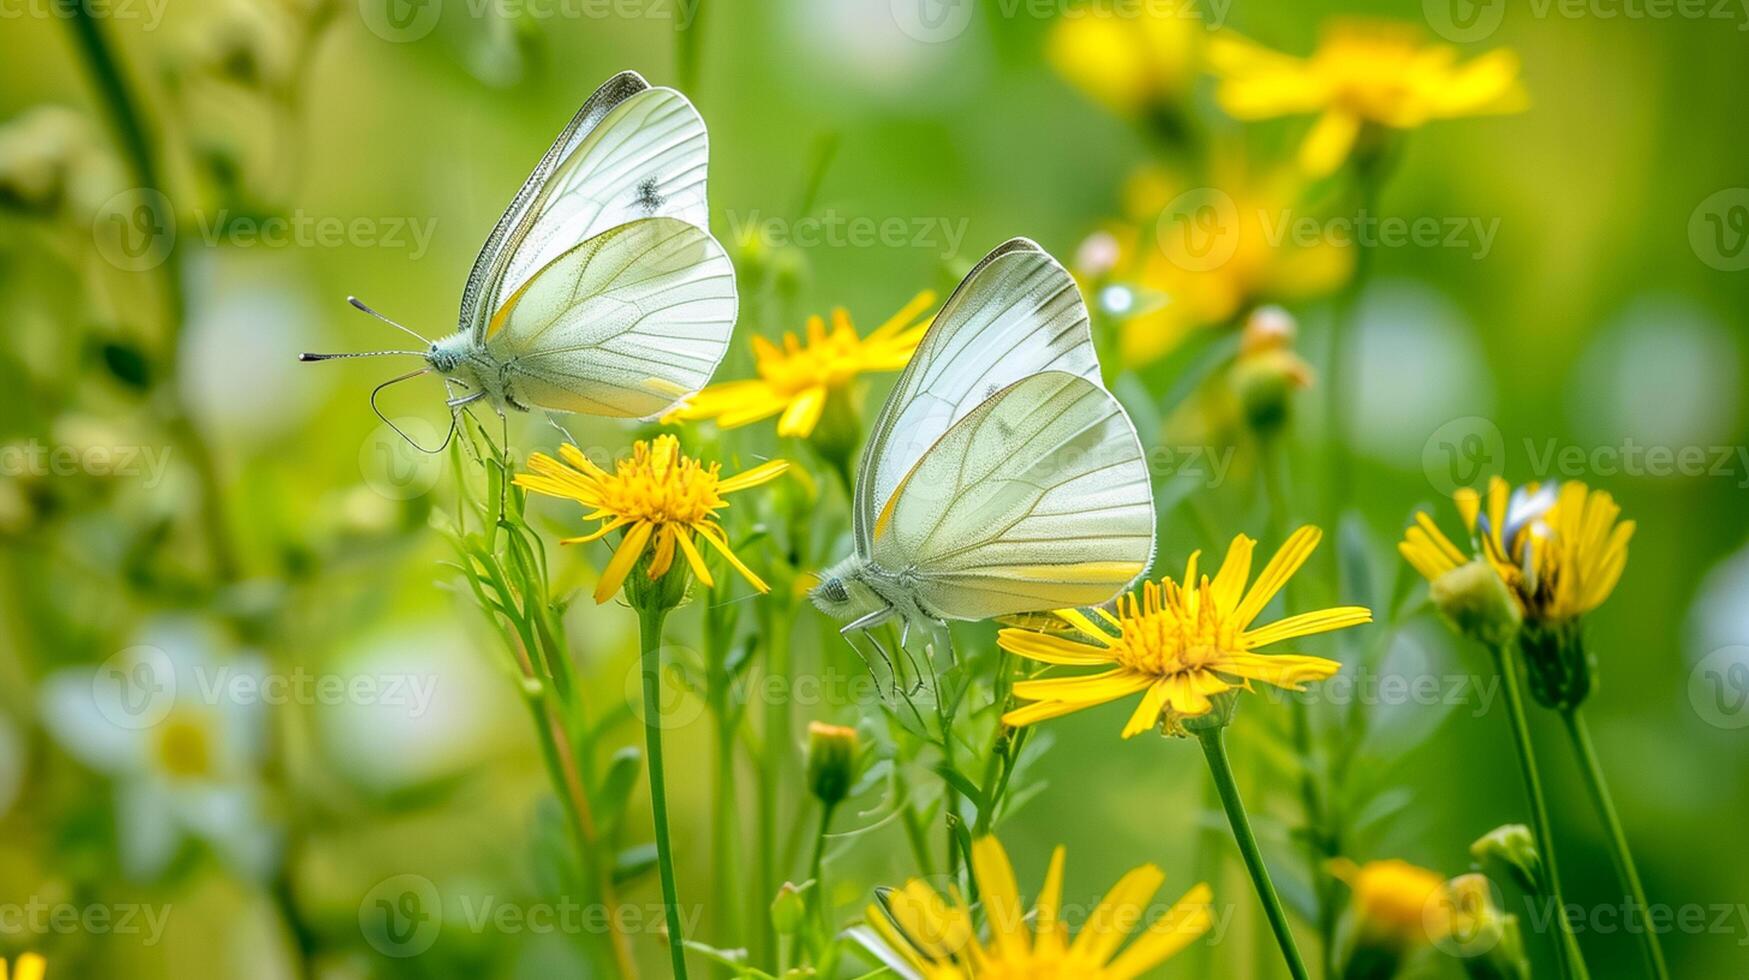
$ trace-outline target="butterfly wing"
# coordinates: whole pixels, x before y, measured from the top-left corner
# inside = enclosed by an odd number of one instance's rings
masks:
[[[1064,268],[1032,241],[1018,237],[992,250],[964,279],[944,305],[888,397],[874,425],[859,466],[854,522],[857,553],[871,555],[874,523],[905,476],[941,436],[993,394],[1027,376],[1046,370],[1064,371],[1100,385],[1099,367],[1091,338],[1087,311],[1074,281]]]
[[[974,620],[1105,602],[1129,586],[1151,563],[1155,534],[1155,518],[1148,470],[1136,432],[1115,397],[1088,379],[1062,371],[1045,371],[1007,386],[953,425],[905,477],[873,528],[873,558],[881,568],[913,571],[915,597],[926,612],[947,618]]]
[[[705,385],[725,353],[736,318],[737,300],[732,264],[719,243],[701,228],[675,218],[647,218],[630,222],[593,237],[553,260],[507,301],[494,320],[485,347],[504,372],[506,395],[517,402],[555,410],[627,418],[651,418]]]
[[[704,122],[686,97],[669,88],[652,88],[638,73],[627,71],[608,79],[587,101],[536,166],[489,237],[471,272],[462,303],[461,328],[482,343],[495,313],[538,272],[588,238],[634,219],[658,216],[674,217],[706,229],[709,225],[706,185],[708,137]]]

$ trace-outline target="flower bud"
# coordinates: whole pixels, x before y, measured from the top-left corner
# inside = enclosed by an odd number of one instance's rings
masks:
[[[1297,320],[1285,308],[1275,305],[1266,305],[1257,308],[1248,316],[1241,332],[1240,355],[1244,356],[1276,349],[1291,349],[1297,337]]]
[[[1396,976],[1401,964],[1412,952],[1444,939],[1447,919],[1443,912],[1445,880],[1437,873],[1396,859],[1356,864],[1343,858],[1330,863],[1331,874],[1348,885],[1352,895],[1349,913],[1350,945],[1341,975],[1352,980],[1383,980]]]
[[[1454,630],[1491,648],[1496,648],[1512,640],[1522,624],[1522,610],[1498,573],[1487,561],[1478,559],[1460,566],[1442,575],[1431,584],[1430,599]]]
[[[1274,433],[1287,422],[1294,392],[1311,386],[1312,374],[1309,365],[1289,348],[1269,348],[1243,355],[1234,364],[1230,382],[1247,423],[1259,433]]]
[[[802,893],[802,889],[790,882],[785,882],[780,888],[770,907],[771,919],[775,930],[781,935],[789,935],[795,933],[802,923],[806,914],[806,901]]]
[[[835,806],[847,796],[855,773],[860,744],[857,729],[814,721],[809,724],[806,768],[808,784],[813,795],[827,806]]]
[[[1507,824],[1496,828],[1470,845],[1470,854],[1485,871],[1492,866],[1503,866],[1513,879],[1528,893],[1541,895],[1543,875],[1542,861],[1530,830],[1524,824]]]
[[[1088,236],[1079,246],[1075,254],[1074,264],[1077,273],[1090,279],[1097,280],[1102,279],[1116,267],[1122,255],[1122,249],[1114,235],[1106,231],[1098,231]]]
[[[1523,980],[1529,976],[1529,964],[1525,955],[1517,918],[1503,913],[1494,900],[1494,885],[1485,875],[1471,873],[1452,879],[1446,886],[1447,936],[1439,945],[1445,951],[1462,962],[1468,975],[1476,980]]]

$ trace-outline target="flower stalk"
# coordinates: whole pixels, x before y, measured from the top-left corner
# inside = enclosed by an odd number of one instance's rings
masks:
[[[1535,758],[1525,710],[1523,689],[1509,644],[1493,647],[1497,670],[1501,675],[1521,772],[1532,813],[1532,826],[1542,858],[1544,873],[1544,893],[1553,899],[1557,912],[1558,937],[1556,943],[1557,957],[1564,978],[1588,978],[1583,958],[1565,911],[1566,907],[1561,889],[1556,851],[1543,788]]]
[[[643,588],[628,589],[627,593],[638,616],[640,629],[643,718],[653,823],[668,942],[675,980],[685,980],[687,974],[668,817],[661,730],[660,669],[663,625],[674,604],[670,589],[661,587],[670,579],[681,579],[676,573]]]
[[[1668,980],[1670,975],[1656,931],[1651,926],[1648,912],[1649,906],[1642,883],[1580,707],[1575,705],[1560,712],[1567,730],[1593,803],[1609,835],[1611,857],[1623,885],[1627,888],[1645,923],[1642,951],[1652,976],[1660,980]]]
[[[1294,980],[1309,980],[1309,975],[1299,952],[1279,896],[1272,881],[1240,796],[1224,743],[1224,718],[1209,724],[1193,723],[1234,836],[1283,958]]]

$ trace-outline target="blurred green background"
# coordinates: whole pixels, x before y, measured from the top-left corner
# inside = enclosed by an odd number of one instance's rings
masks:
[[[421,956],[386,957],[359,924],[379,883],[414,873],[452,894],[537,904],[552,892],[534,841],[550,790],[502,658],[437,564],[449,551],[426,521],[448,494],[449,467],[402,451],[365,403],[397,361],[300,367],[296,352],[396,346],[398,336],[345,307],[350,292],[431,337],[449,331],[472,257],[528,169],[583,98],[615,70],[676,82],[674,24],[692,4],[416,5],[405,22],[379,2],[139,2],[100,19],[163,147],[188,316],[168,356],[159,274],[105,239],[106,201],[133,182],[105,169],[114,134],[60,7],[0,0],[0,121],[13,193],[0,217],[1,384],[0,575],[0,954],[43,951],[53,976],[537,976],[586,970],[572,937],[530,929],[452,928]],[[1503,712],[1480,691],[1488,661],[1420,610],[1393,543],[1417,506],[1456,530],[1444,495],[1472,461],[1513,481],[1575,477],[1612,491],[1638,527],[1621,587],[1588,621],[1601,669],[1591,720],[1653,903],[1706,909],[1704,925],[1664,936],[1675,976],[1726,978],[1749,970],[1749,856],[1736,835],[1749,804],[1749,460],[1745,402],[1749,153],[1743,138],[1749,10],[1657,17],[1515,6],[1465,54],[1506,46],[1519,52],[1529,112],[1435,124],[1407,135],[1379,211],[1495,229],[1490,240],[1377,248],[1350,333],[1352,514],[1324,545],[1367,557],[1369,573],[1344,599],[1372,603],[1382,621],[1353,644],[1315,643],[1368,677],[1437,677],[1454,698],[1372,698],[1355,766],[1349,854],[1464,872],[1470,840],[1524,814]],[[710,126],[713,232],[727,244],[766,227],[776,289],[743,309],[742,331],[800,330],[805,315],[844,305],[866,330],[924,287],[946,290],[991,245],[1023,233],[1064,259],[1121,210],[1124,181],[1161,151],[1144,129],[1104,111],[1054,72],[1043,55],[1057,7],[990,0],[951,38],[913,37],[889,0],[706,0],[696,25],[701,69],[690,94]],[[256,783],[247,795],[163,804],[225,814],[209,849],[163,845],[161,867],[129,870],[120,857],[152,808],[94,760],[128,754],[53,714],[57,686],[139,644],[219,649],[306,689],[240,723],[261,728]],[[1159,862],[1177,895],[1202,871],[1207,775],[1187,743],[1116,738],[1126,707],[1063,719],[1036,774],[1049,784],[1000,828],[1030,895],[1055,843],[1069,845],[1070,889],[1090,898],[1134,864]],[[1226,475],[1184,471],[1162,488],[1162,572],[1267,522],[1246,444],[1173,429],[1170,396],[1196,359],[1167,359],[1122,394],[1149,443],[1236,461]],[[1536,711],[1571,902],[1620,906],[1603,839],[1552,715]],[[682,895],[708,894],[710,724],[681,704],[666,731]],[[624,744],[635,742],[633,617],[581,601],[566,618],[592,698]],[[1350,14],[1404,18],[1438,41],[1430,5],[1239,0],[1196,15],[1285,51],[1307,53],[1325,20]],[[1211,960],[1187,953],[1161,975],[1277,976],[1279,964],[1256,955],[1247,885],[1232,863],[1212,881],[1236,911]],[[1185,103],[1210,140],[1231,141],[1253,165],[1290,161],[1306,119],[1241,126],[1221,114],[1203,77]],[[852,918],[876,883],[895,884],[915,871],[888,831],[834,853],[835,907]],[[822,620],[802,607],[797,631],[826,693],[795,715],[855,722],[861,665],[845,649],[813,650]],[[1290,443],[1293,518],[1324,520],[1315,491],[1332,459],[1314,383]],[[1293,792],[1258,761],[1251,784],[1271,857],[1290,865]],[[161,936],[30,918],[39,905],[168,910]],[[1597,918],[1580,932],[1596,977],[1637,976],[1636,938]],[[1323,376],[1327,330],[1348,299],[1332,294],[1295,303],[1302,353]],[[1242,757],[1267,758],[1287,705],[1256,697],[1235,723]],[[319,678],[431,682],[429,704],[320,692]],[[65,163],[63,200],[33,207],[15,192],[36,151]],[[385,395],[388,413],[445,425],[437,385],[425,378]],[[235,540],[236,581],[212,589],[199,528],[211,517]],[[185,422],[210,446],[223,510],[200,506],[198,463],[171,432]],[[571,427],[587,445],[625,446],[634,429],[580,418]],[[1629,447],[1700,448],[1706,464],[1687,473]],[[515,444],[550,449],[558,434],[541,420],[518,419]],[[907,233],[872,243],[830,233],[872,219]],[[591,552],[557,558],[567,583],[592,582]],[[629,883],[625,900],[647,910],[660,900],[651,875]],[[537,525],[574,534],[573,511],[548,502]],[[637,948],[650,976],[666,968],[659,941],[642,934]],[[746,375],[751,362],[740,337],[718,380]],[[1448,449],[1475,432],[1494,440],[1481,458]],[[747,881],[732,892],[753,913],[770,902]],[[683,646],[699,629],[693,608],[670,631]],[[30,447],[70,449],[65,473]],[[630,838],[644,840],[640,790]],[[49,105],[78,115],[28,118]]]

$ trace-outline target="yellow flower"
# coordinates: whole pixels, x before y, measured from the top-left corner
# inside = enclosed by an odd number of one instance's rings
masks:
[[[931,321],[917,318],[934,304],[935,293],[924,290],[866,337],[860,337],[845,309],[834,309],[830,332],[819,315],[808,319],[805,344],[793,333],[785,333],[782,348],[763,337],[754,336],[752,342],[759,378],[711,385],[669,414],[663,421],[713,419],[724,429],[745,425],[779,414],[778,435],[806,437],[812,433],[832,393],[842,390],[862,374],[897,370],[905,366]]]
[[[1182,586],[1168,578],[1145,584],[1140,598],[1133,594],[1119,598],[1117,615],[1093,609],[1118,634],[1114,636],[1077,610],[1061,610],[1056,614],[1096,642],[1089,644],[1046,633],[1010,628],[999,632],[998,645],[1010,652],[1044,664],[1111,667],[1102,673],[1021,681],[1014,685],[1015,696],[1035,702],[1012,710],[1002,720],[1010,726],[1023,726],[1142,692],[1143,698],[1122,732],[1127,739],[1163,721],[1168,732],[1180,732],[1182,720],[1203,716],[1214,708],[1210,698],[1238,687],[1248,689],[1252,680],[1298,691],[1302,682],[1330,677],[1341,665],[1324,658],[1291,654],[1258,654],[1254,649],[1276,642],[1371,622],[1371,611],[1362,607],[1337,607],[1294,615],[1254,629],[1251,624],[1315,549],[1322,534],[1310,525],[1294,532],[1247,591],[1254,541],[1245,535],[1236,536],[1215,578],[1197,577],[1199,552],[1190,555]]]
[[[1185,8],[1166,9],[1164,5],[1145,4],[1140,11],[1122,12],[1105,3],[1094,3],[1066,12],[1053,27],[1045,49],[1048,61],[1061,76],[1096,101],[1120,115],[1139,116],[1182,99],[1190,90],[1198,70],[1198,53],[1202,22]]]
[[[1451,905],[1448,899],[1446,881],[1442,875],[1398,859],[1369,862],[1359,866],[1349,859],[1339,858],[1329,863],[1331,873],[1350,887],[1356,924],[1364,940],[1370,943],[1381,943],[1401,950],[1439,941],[1449,934]]]
[[[766,483],[787,469],[787,461],[773,460],[733,477],[721,479],[717,462],[706,465],[681,453],[676,437],[664,434],[651,441],[636,441],[631,458],[618,460],[612,473],[600,468],[572,444],[559,447],[563,462],[537,452],[528,459],[532,473],[518,474],[514,483],[536,493],[575,500],[592,509],[583,519],[604,521],[601,527],[588,535],[562,540],[564,544],[595,541],[622,527],[625,531],[594,592],[595,602],[603,603],[621,588],[634,565],[648,547],[652,552],[648,573],[652,581],[667,573],[678,550],[700,581],[708,587],[714,582],[693,539],[694,534],[710,543],[729,564],[761,592],[768,591],[766,584],[740,561],[729,546],[726,532],[716,521],[716,513],[727,505],[723,495]]]
[[[1057,847],[1029,923],[1008,857],[995,837],[985,837],[972,844],[972,867],[988,926],[987,938],[979,938],[970,909],[955,891],[945,898],[921,881],[913,880],[900,889],[883,890],[866,915],[882,949],[922,980],[1128,980],[1170,958],[1209,929],[1211,893],[1206,883],[1195,886],[1120,953],[1119,948],[1140,922],[1165,875],[1150,863],[1129,871],[1109,892],[1071,942],[1060,912],[1065,849]]]
[[[1518,78],[1518,57],[1502,48],[1460,65],[1457,51],[1448,45],[1426,45],[1414,28],[1389,22],[1338,21],[1326,32],[1312,56],[1302,59],[1276,52],[1237,36],[1221,35],[1211,40],[1209,58],[1213,71],[1223,79],[1216,97],[1228,114],[1247,120],[1316,113],[1321,115],[1299,150],[1301,167],[1318,177],[1335,171],[1349,155],[1365,125],[1410,130],[1431,120],[1522,111],[1528,101]]]
[[[1352,271],[1354,250],[1321,235],[1314,241],[1298,241],[1285,223],[1300,219],[1300,179],[1282,172],[1258,177],[1231,159],[1216,162],[1208,187],[1201,187],[1158,168],[1143,168],[1129,178],[1124,189],[1125,224],[1108,229],[1119,244],[1119,256],[1110,281],[1135,293],[1133,312],[1108,309],[1122,317],[1120,348],[1127,363],[1140,366],[1172,352],[1194,329],[1234,323],[1259,304],[1309,299],[1332,292],[1348,279]]]
[[[0,958],[0,980],[43,980],[46,970],[46,962],[42,956],[34,953],[25,953],[18,957],[9,972],[6,960]]]
[[[1567,623],[1596,608],[1611,595],[1625,567],[1628,543],[1636,527],[1634,521],[1617,522],[1621,510],[1607,491],[1593,491],[1575,480],[1560,485],[1531,483],[1514,492],[1502,478],[1491,479],[1485,509],[1480,495],[1471,488],[1460,489],[1453,497],[1479,553],[1497,572],[1519,602],[1528,622],[1557,625]],[[1470,560],[1469,555],[1454,545],[1425,513],[1418,513],[1398,550],[1430,582]]]

